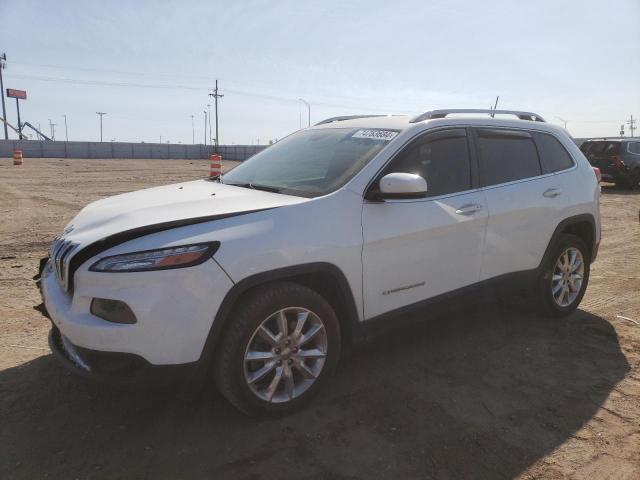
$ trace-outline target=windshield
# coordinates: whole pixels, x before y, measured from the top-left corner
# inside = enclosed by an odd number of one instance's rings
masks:
[[[325,195],[341,187],[368,163],[399,132],[392,130],[349,128],[327,128],[300,131],[291,135],[250,158],[223,176],[222,183],[309,197]]]

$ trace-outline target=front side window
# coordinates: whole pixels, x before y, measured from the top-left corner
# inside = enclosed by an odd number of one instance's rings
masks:
[[[309,197],[321,196],[340,188],[357,173],[399,133],[395,130],[352,128],[324,128],[299,131],[271,146],[247,160],[222,177],[222,183]]]
[[[489,186],[524,179],[541,175],[541,168],[536,147],[530,134],[526,132],[497,129],[479,129],[477,139],[480,164],[480,178],[482,186]]]
[[[573,161],[566,150],[556,138],[549,134],[537,132],[533,134],[543,166],[547,173],[565,170],[573,166]]]
[[[396,172],[401,173],[413,173],[422,176],[427,182],[427,196],[436,196],[463,191],[471,188],[471,178],[469,154],[467,140],[463,129],[452,131],[429,134],[407,146],[392,162],[385,170],[384,174]]]

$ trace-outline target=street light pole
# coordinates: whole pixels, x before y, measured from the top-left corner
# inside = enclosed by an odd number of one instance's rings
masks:
[[[310,129],[311,123],[310,117],[311,113],[311,107],[309,103],[305,100],[301,98],[299,98],[299,101],[303,102],[306,106],[308,110],[308,126]]]
[[[207,104],[208,112],[208,120],[209,136],[208,134],[209,141],[211,144],[212,137],[211,118],[211,104]]]
[[[3,117],[4,121],[3,121],[5,140],[8,140],[7,118],[6,113],[4,93],[4,88],[2,75],[2,71],[6,66],[6,55],[4,52],[0,57],[0,94],[2,101],[2,109]]]
[[[567,122],[568,124],[567,120],[564,119],[558,116],[555,117],[564,123],[564,128],[566,131],[567,127]]]
[[[105,112],[96,112],[100,117],[100,142],[104,141],[103,140],[103,116],[107,113]]]
[[[65,136],[67,143],[68,141],[68,134],[67,119],[67,115],[65,114],[62,116],[64,117],[65,127]]]
[[[194,116],[192,113],[191,117],[192,123],[192,144],[195,144],[195,133],[194,120]]]
[[[205,110],[203,111],[204,115],[204,144],[206,147],[207,143],[207,111]]]
[[[52,123],[51,119],[47,119],[49,120],[50,129],[51,133],[51,140],[55,140],[55,128],[56,124]]]

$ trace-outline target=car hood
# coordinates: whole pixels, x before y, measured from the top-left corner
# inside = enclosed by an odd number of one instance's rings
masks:
[[[70,240],[85,245],[115,234],[174,222],[178,225],[199,222],[304,202],[310,200],[305,198],[227,185],[205,179],[158,187],[122,194],[96,201],[86,206],[66,227],[64,236]]]

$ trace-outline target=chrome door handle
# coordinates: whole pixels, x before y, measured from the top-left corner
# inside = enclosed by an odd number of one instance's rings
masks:
[[[551,188],[546,190],[543,194],[544,197],[550,198],[554,198],[562,194],[562,190],[558,188]]]
[[[456,214],[463,215],[470,215],[479,211],[482,210],[482,205],[476,204],[467,204],[462,206],[455,211]]]

